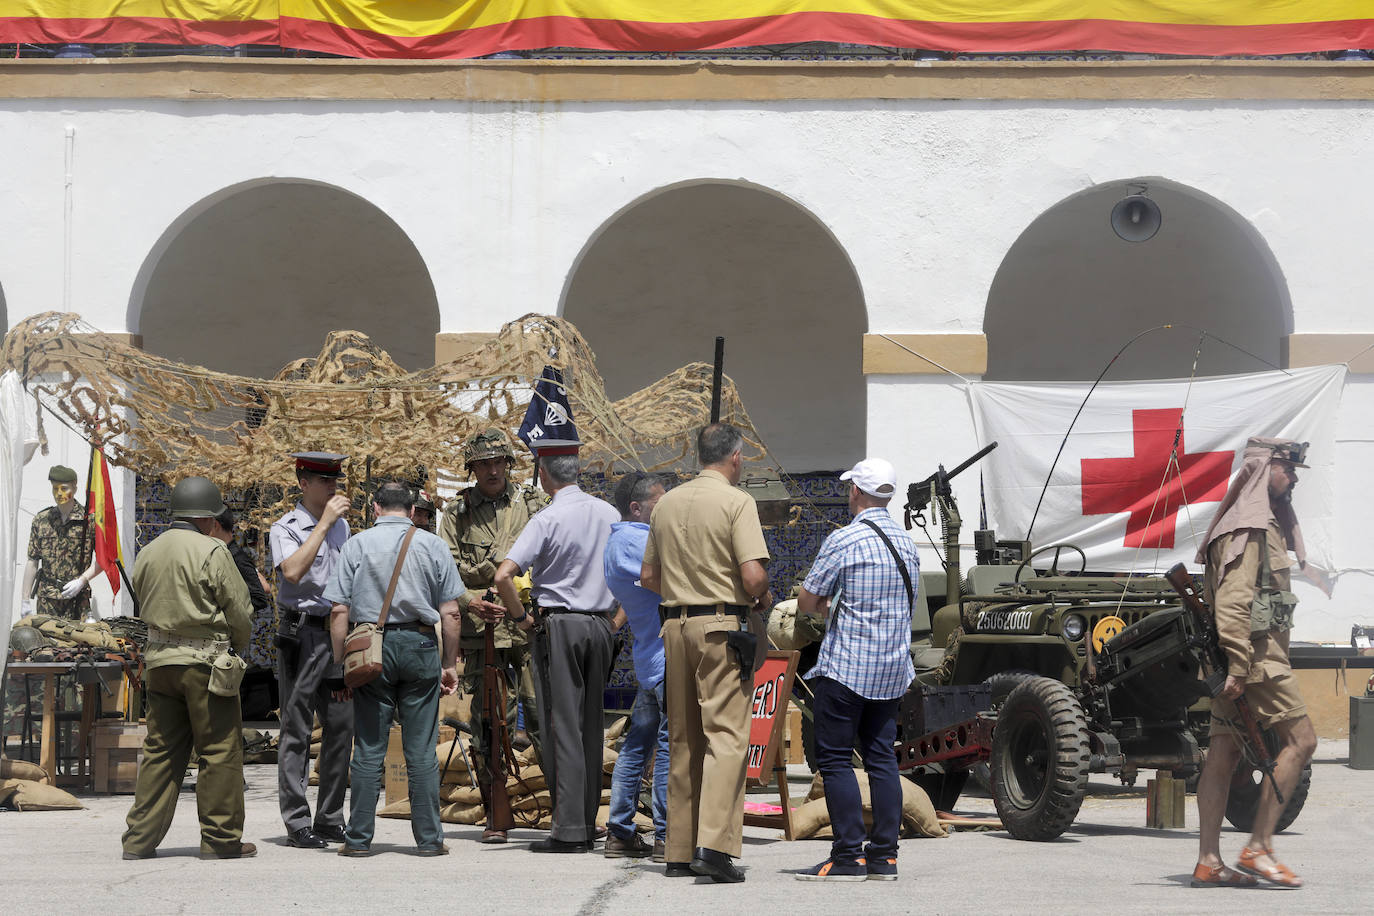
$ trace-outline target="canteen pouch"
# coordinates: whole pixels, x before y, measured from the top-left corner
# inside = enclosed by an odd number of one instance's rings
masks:
[[[1272,587],[1272,578],[1266,534],[1261,534],[1259,538],[1260,567],[1257,575],[1255,596],[1252,601],[1250,611],[1252,641],[1274,631],[1292,630],[1298,598],[1294,593]]]
[[[237,697],[247,666],[245,660],[229,651],[224,651],[211,661],[211,671],[208,688],[213,695],[226,697]]]
[[[343,674],[346,686],[351,689],[365,685],[378,677],[381,673],[383,664],[382,659],[383,630],[372,623],[360,623],[347,634],[344,645]]]

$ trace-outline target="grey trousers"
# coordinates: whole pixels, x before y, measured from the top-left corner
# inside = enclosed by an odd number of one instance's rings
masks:
[[[614,644],[609,622],[603,614],[562,613],[547,616],[541,638],[548,642],[550,696],[545,696],[541,678],[536,677],[537,700],[544,733],[543,752],[546,763],[552,758],[554,779],[551,785],[553,808],[551,836],[555,840],[574,842],[594,840],[602,787],[604,689]]]
[[[303,624],[298,631],[300,643],[293,670],[279,652],[280,719],[278,784],[279,806],[287,832],[310,826],[335,827],[344,825],[344,800],[347,787],[354,718],[352,701],[341,702],[333,700],[323,681],[333,660],[328,630]],[[313,823],[306,793],[310,766],[310,739],[317,710],[323,726],[317,808]]]

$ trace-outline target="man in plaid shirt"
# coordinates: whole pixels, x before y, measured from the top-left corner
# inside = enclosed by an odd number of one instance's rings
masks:
[[[840,476],[850,482],[849,507],[855,520],[826,539],[798,597],[798,614],[831,615],[817,663],[806,676],[812,689],[817,764],[822,774],[834,840],[829,860],[797,874],[798,879],[840,881],[895,880],[902,793],[894,747],[897,708],[915,673],[910,655],[912,615],[916,594],[918,559],[914,544],[886,510],[896,490],[895,470],[888,461],[871,457]],[[867,845],[857,780],[851,767],[852,750],[858,747],[869,782],[872,805],[872,829]]]

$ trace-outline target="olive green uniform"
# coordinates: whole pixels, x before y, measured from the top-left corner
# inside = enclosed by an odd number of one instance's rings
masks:
[[[739,666],[727,647],[726,634],[740,629],[739,615],[725,611],[725,605],[750,606],[754,602],[743,587],[740,566],[751,559],[766,562],[769,558],[754,499],[732,485],[719,473],[708,468],[693,480],[664,494],[652,512],[644,563],[659,565],[664,615],[665,685],[669,738],[666,857],[668,862],[688,862],[698,846],[736,857],[741,855],[746,762],[749,738],[751,687],[742,685]],[[678,609],[717,605],[717,614],[687,617]]]
[[[137,555],[131,585],[140,597],[142,618],[150,627],[146,654],[147,732],[135,795],[122,840],[125,852],[143,856],[151,854],[168,832],[188,762],[194,752],[200,767],[196,790],[203,853],[235,853],[241,841],[244,821],[244,795],[240,705],[238,697],[220,696],[209,692],[210,661],[230,644],[242,654],[251,639],[252,611],[248,591],[225,544],[198,532],[189,522],[179,521]]]
[[[462,492],[445,507],[439,533],[450,549],[467,591],[459,599],[462,616],[460,648],[463,656],[463,686],[472,700],[470,720],[474,738],[472,742],[479,784],[487,784],[486,752],[481,737],[484,721],[485,621],[468,609],[469,603],[494,587],[495,571],[532,515],[547,504],[547,498],[530,487],[520,487],[511,481],[497,498],[487,499],[475,485]],[[525,709],[525,726],[538,754],[541,748],[530,647],[525,633],[508,620],[495,625],[494,640],[498,666],[516,671],[516,690],[507,692],[507,720],[509,728],[515,729],[517,696]]]
[[[36,514],[32,523],[28,546],[28,558],[39,564],[35,585],[36,613],[76,620],[83,620],[90,609],[90,590],[86,587],[77,597],[67,600],[60,598],[63,585],[83,574],[88,567],[94,550],[94,526],[86,523],[85,510],[81,503],[74,501],[72,510],[66,522],[55,505]]]

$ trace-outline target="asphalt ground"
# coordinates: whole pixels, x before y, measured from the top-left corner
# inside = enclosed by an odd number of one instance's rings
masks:
[[[257,858],[235,861],[200,861],[194,793],[183,791],[174,822],[156,860],[122,861],[119,839],[132,796],[84,796],[85,811],[0,813],[0,887],[9,913],[365,913],[423,911],[577,914],[771,912],[796,913],[1197,913],[1223,910],[1250,913],[1366,913],[1374,900],[1369,854],[1374,850],[1374,772],[1348,768],[1346,741],[1322,741],[1317,754],[1310,797],[1300,818],[1275,844],[1280,857],[1308,880],[1304,889],[1192,889],[1188,883],[1196,855],[1196,807],[1191,795],[1185,830],[1146,829],[1144,780],[1134,789],[1096,776],[1075,825],[1054,843],[1021,842],[1001,831],[957,832],[947,838],[903,840],[897,882],[821,883],[796,881],[792,872],[825,859],[829,841],[783,841],[779,831],[746,827],[743,885],[715,885],[704,879],[666,879],[661,865],[642,860],[607,860],[601,855],[535,855],[526,849],[542,832],[517,829],[506,846],[478,845],[479,828],[445,824],[449,857],[415,857],[408,821],[379,819],[373,858],[357,859],[287,847],[277,810],[274,765],[248,766],[246,839],[260,845]],[[991,799],[965,795],[958,811],[972,815],[992,815]],[[1224,855],[1234,859],[1245,839],[1228,828],[1222,842]],[[809,780],[804,768],[793,767],[793,792],[802,795]]]

